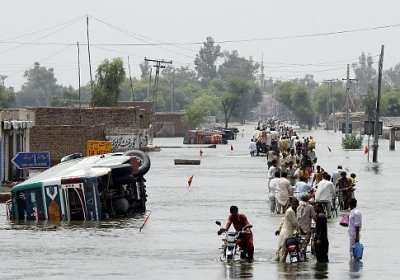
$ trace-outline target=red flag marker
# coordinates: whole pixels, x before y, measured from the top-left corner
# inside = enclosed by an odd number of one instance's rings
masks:
[[[369,149],[366,145],[364,148],[364,154],[367,154],[369,151]]]
[[[189,177],[188,182],[188,187],[190,187],[191,186],[194,175],[193,175]]]
[[[203,154],[203,151],[200,149],[200,156],[204,155]]]
[[[231,149],[232,152],[233,150],[233,146],[232,144],[230,149]]]
[[[141,231],[147,222],[151,214],[151,211],[149,214],[145,219],[142,225],[139,230],[140,233]]]
[[[328,145],[327,147],[329,151],[330,153],[331,151],[331,149]]]

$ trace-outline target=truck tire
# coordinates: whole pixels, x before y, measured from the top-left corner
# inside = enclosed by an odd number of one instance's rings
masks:
[[[127,156],[135,157],[138,161],[139,164],[138,175],[142,176],[146,174],[150,168],[150,164],[151,165],[149,156],[144,152],[139,150],[129,150],[122,155]]]

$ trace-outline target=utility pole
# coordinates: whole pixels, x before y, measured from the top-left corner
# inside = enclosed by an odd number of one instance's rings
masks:
[[[327,96],[327,105],[326,126],[326,130],[328,130],[328,126],[329,116],[329,110],[330,106],[329,106],[331,102],[330,100],[331,100],[333,85],[334,82],[338,80],[336,79],[331,79],[329,80],[325,80],[322,82],[330,84],[329,85],[329,92]],[[336,125],[334,121],[335,133],[336,131]],[[335,113],[333,110],[333,114]]]
[[[130,81],[131,93],[131,98],[132,100],[130,101],[134,101],[134,95],[133,86],[131,74],[130,59],[128,55],[128,65],[129,77]]]
[[[80,59],[80,46],[78,41],[77,43],[77,50],[78,68],[78,84],[79,108],[79,117],[81,123],[81,76]]]
[[[91,61],[90,47],[89,38],[89,17],[87,16],[86,24],[87,38],[87,47],[88,55],[89,65],[90,77],[91,95],[91,106],[94,107],[94,97],[93,99],[94,93],[94,88],[92,72]]]
[[[171,94],[171,112],[174,112],[174,105],[175,99],[174,101],[175,97],[174,95],[175,83],[175,68],[172,73],[172,77],[171,92],[172,96]]]
[[[350,85],[352,81],[359,81],[356,79],[350,79],[350,64],[347,64],[347,78],[341,80],[346,80],[346,112],[345,131],[345,135],[346,137],[350,130],[349,127],[350,123],[349,118],[349,101]]]
[[[153,97],[154,106],[155,106],[157,98],[158,82],[159,78],[159,74],[160,68],[165,68],[165,65],[163,64],[172,64],[172,60],[168,61],[164,60],[148,59],[145,56],[145,61],[153,62],[156,64],[152,66],[156,68],[156,73],[154,79],[154,83],[153,94],[152,99]]]
[[[384,49],[384,45],[382,45],[381,48],[381,52],[379,60],[378,84],[378,92],[376,106],[376,112],[375,121],[374,134],[373,155],[373,162],[376,163],[377,161],[378,152],[379,126],[380,105],[381,94],[381,90],[382,72],[383,65]]]
[[[263,53],[262,55],[262,59],[260,69],[261,69],[260,80],[260,85],[262,88],[263,90],[265,86],[265,79],[264,68],[263,57]]]

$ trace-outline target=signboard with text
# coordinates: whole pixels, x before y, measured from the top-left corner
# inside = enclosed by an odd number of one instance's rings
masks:
[[[12,159],[12,163],[19,169],[27,169],[46,168],[50,168],[50,153],[47,151],[43,151],[39,152],[21,152],[17,153],[15,157]]]
[[[110,153],[112,152],[112,142],[110,141],[102,141],[88,140],[87,147],[87,156],[100,155]]]

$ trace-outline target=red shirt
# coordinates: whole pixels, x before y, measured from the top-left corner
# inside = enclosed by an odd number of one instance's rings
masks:
[[[243,214],[238,214],[238,215],[235,220],[232,220],[232,215],[229,216],[228,221],[226,225],[225,230],[228,231],[232,223],[236,231],[240,231],[242,230],[244,226],[248,225],[249,223],[246,216]]]

